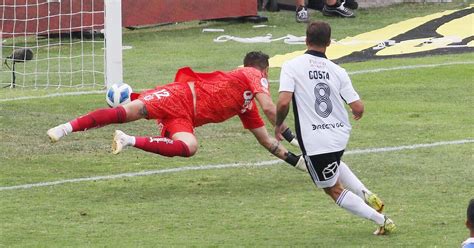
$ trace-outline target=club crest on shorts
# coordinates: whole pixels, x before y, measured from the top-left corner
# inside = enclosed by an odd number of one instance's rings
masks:
[[[336,161],[330,164],[325,168],[324,169],[322,173],[325,180],[328,180],[334,177],[336,174],[338,166],[337,162]]]

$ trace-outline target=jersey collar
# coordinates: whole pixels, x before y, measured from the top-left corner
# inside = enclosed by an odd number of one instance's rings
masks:
[[[324,53],[313,50],[308,50],[304,53],[307,54],[308,54],[318,57],[325,58],[327,59],[326,55]]]

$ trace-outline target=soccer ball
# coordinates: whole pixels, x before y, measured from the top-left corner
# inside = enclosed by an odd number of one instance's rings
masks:
[[[124,83],[116,83],[114,84],[113,84],[109,87],[108,88],[106,92],[106,101],[109,107],[115,108],[116,107],[130,102],[131,100],[130,95],[131,97],[132,89],[128,84]]]

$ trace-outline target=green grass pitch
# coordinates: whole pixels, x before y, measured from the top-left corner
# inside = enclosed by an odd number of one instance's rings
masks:
[[[74,134],[55,144],[50,144],[45,133],[49,128],[99,107],[106,107],[105,94],[95,94],[32,99],[0,102],[0,240],[0,247],[458,247],[469,234],[464,225],[467,201],[474,196],[474,113],[473,109],[474,53],[386,60],[341,64],[350,72],[407,65],[411,66],[461,62],[457,64],[402,70],[394,70],[352,75],[353,84],[367,105],[364,119],[354,124],[348,151],[465,140],[465,143],[374,153],[345,154],[344,160],[367,186],[385,201],[387,214],[398,224],[398,231],[392,235],[380,237],[372,235],[376,226],[369,221],[354,216],[337,207],[332,200],[314,186],[308,175],[282,163],[263,166],[251,165],[220,169],[186,170],[143,176],[66,183],[57,185],[22,189],[3,189],[19,185],[178,168],[239,163],[255,164],[259,162],[275,160],[235,118],[225,123],[201,127],[195,130],[200,143],[198,153],[192,158],[165,158],[130,148],[115,156],[109,153],[111,140],[115,128],[136,135],[156,135],[156,124],[151,121],[141,121],[120,126],[116,125]],[[217,33],[201,33],[203,27],[224,28],[228,34],[249,37],[271,33],[276,37],[288,34],[303,36],[305,26],[294,22],[294,12],[261,13],[269,17],[269,24],[279,27],[270,30],[254,29],[250,23],[195,22],[124,32],[124,44],[134,48],[124,51],[124,80],[138,90],[170,82],[177,68],[188,65],[200,71],[228,70],[240,65],[245,52],[260,50],[272,56],[304,49],[303,45],[290,46],[279,42],[264,44],[212,43]],[[410,18],[468,6],[457,1],[447,4],[412,4],[358,11],[358,17],[352,20],[324,18],[320,13],[311,14],[315,18],[330,22],[335,40],[352,36]],[[0,100],[14,97],[37,96],[76,90],[72,89],[0,89]],[[270,69],[270,79],[277,81],[280,69]],[[271,83],[272,97],[277,98],[278,83]]]

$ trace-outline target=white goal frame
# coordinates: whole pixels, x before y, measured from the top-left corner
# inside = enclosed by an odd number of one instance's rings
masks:
[[[0,33],[0,88],[12,87],[25,88],[60,88],[107,87],[114,83],[123,83],[122,38],[122,4],[120,0],[0,0]],[[86,39],[86,34],[91,29],[93,38]],[[22,55],[21,50],[30,50],[28,56],[25,51]],[[18,54],[25,59],[16,59]]]
[[[122,19],[121,0],[104,0],[105,8],[105,44],[106,48],[105,61],[105,76],[106,86],[110,87],[111,84],[116,83],[123,84],[123,66],[122,43]]]

